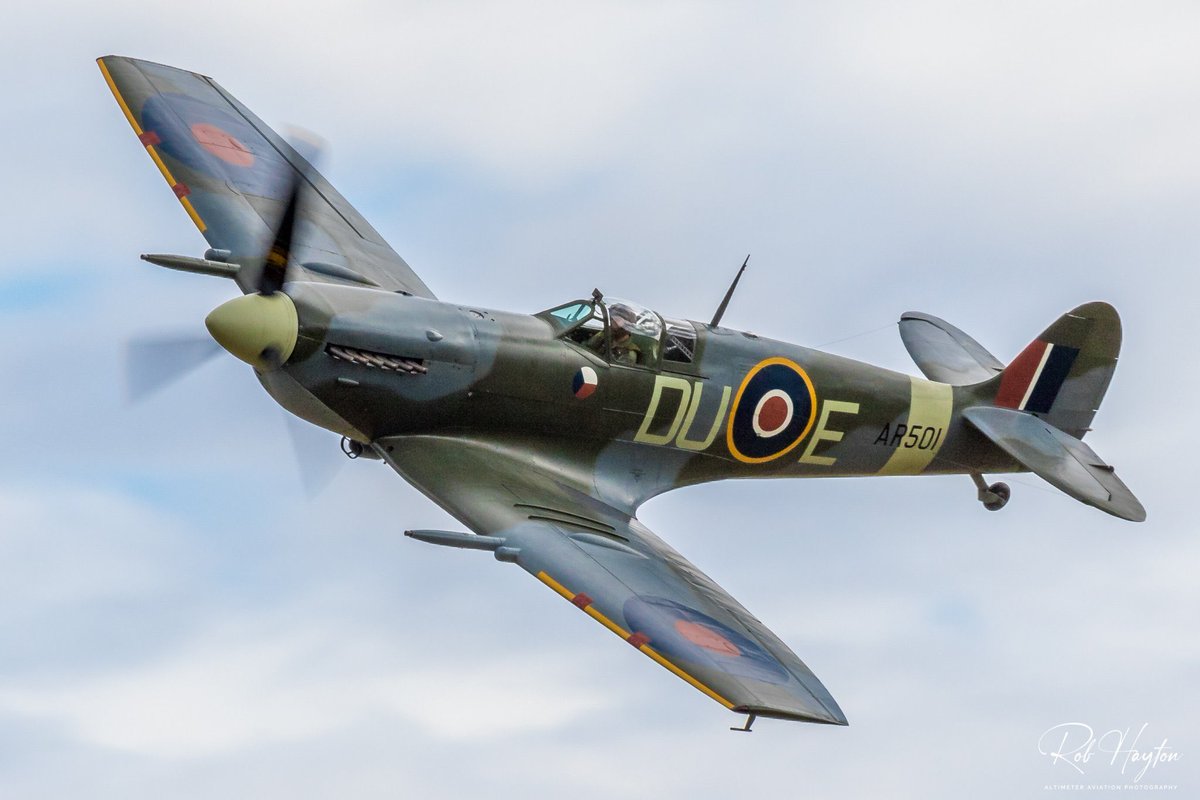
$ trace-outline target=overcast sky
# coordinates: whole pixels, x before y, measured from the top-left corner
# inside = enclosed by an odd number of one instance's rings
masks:
[[[1195,520],[1200,158],[1200,9],[1193,3],[563,3],[379,2],[252,4],[239,0],[165,4],[112,0],[104,3],[39,2],[6,9],[0,61],[6,80],[0,115],[0,369],[5,377],[0,468],[0,795],[17,798],[647,797],[1058,797],[1046,784],[1131,782],[1101,756],[1081,775],[1038,754],[1040,734],[1060,722],[1144,732],[1142,750],[1166,740],[1182,756],[1141,779],[1189,798],[1200,784],[1200,547]],[[160,61],[210,74],[270,123],[315,129],[332,144],[326,174],[444,299],[532,312],[603,288],[673,315],[707,320],[745,253],[752,261],[726,323],[914,373],[893,323],[908,309],[945,316],[1007,361],[1049,323],[1082,301],[1112,301],[1126,325],[1120,366],[1089,440],[1147,505],[1149,522],[1134,526],[1072,501],[1030,475],[1012,477],[1013,501],[998,515],[983,511],[967,478],[723,483],[675,492],[646,504],[640,517],[770,625],[822,679],[852,722],[847,729],[760,720],[750,737],[726,731],[740,720],[618,642],[519,570],[479,553],[434,548],[403,538],[402,530],[457,525],[382,465],[347,461],[323,495],[305,499],[282,415],[243,364],[224,356],[143,404],[125,404],[120,373],[122,343],[141,332],[202,330],[203,315],[235,292],[230,282],[157,270],[137,260],[139,252],[201,253],[205,246],[122,118],[93,61],[108,52]],[[328,463],[344,461],[328,436]]]

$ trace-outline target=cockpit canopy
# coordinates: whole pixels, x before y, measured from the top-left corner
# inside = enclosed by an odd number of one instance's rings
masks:
[[[664,318],[654,311],[634,302],[616,298],[604,298],[599,300],[579,300],[549,310],[540,315],[560,329],[558,336],[588,349],[612,363],[658,369],[661,362],[689,364],[693,361],[697,333],[690,322]]]

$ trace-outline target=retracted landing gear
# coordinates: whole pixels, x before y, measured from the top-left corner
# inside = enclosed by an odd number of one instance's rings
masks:
[[[998,511],[1006,505],[1011,496],[1011,489],[1006,483],[998,482],[988,485],[980,473],[971,473],[971,477],[977,488],[977,495],[984,508],[990,511]]]

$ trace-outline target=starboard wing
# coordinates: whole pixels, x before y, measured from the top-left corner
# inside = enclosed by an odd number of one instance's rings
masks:
[[[498,442],[424,436],[380,440],[376,449],[394,469],[478,535],[483,549],[496,549],[498,559],[514,562],[643,654],[712,699],[735,712],[802,721],[846,725],[846,718],[821,682],[788,647],[730,595],[627,512],[599,499],[586,470],[549,462]]]
[[[107,56],[98,59],[99,67],[129,123],[188,214],[213,249],[229,251],[229,262],[255,264],[270,245],[275,225],[280,218],[296,174],[311,185],[299,216],[294,255],[299,279],[376,287],[433,299],[433,293],[369,223],[288,143],[209,77],[172,67],[123,57]]]

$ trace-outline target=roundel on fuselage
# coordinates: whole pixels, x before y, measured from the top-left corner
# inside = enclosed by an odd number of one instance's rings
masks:
[[[811,430],[816,415],[816,396],[811,380],[799,365],[788,359],[777,357],[758,362],[747,374],[737,392],[729,418],[727,432],[727,443],[731,454],[744,463],[759,463],[776,459],[793,449]]]

